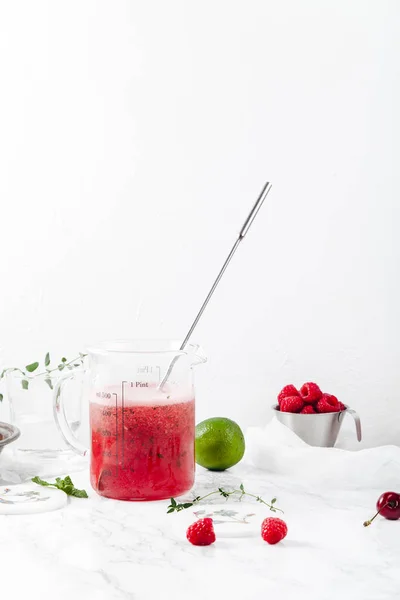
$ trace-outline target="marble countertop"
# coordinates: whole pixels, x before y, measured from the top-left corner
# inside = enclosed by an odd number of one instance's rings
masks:
[[[90,499],[71,499],[64,509],[36,515],[0,516],[1,548],[1,589],[3,598],[113,600],[172,598],[206,599],[217,598],[324,600],[336,599],[367,600],[394,600],[400,597],[400,569],[398,565],[400,550],[400,523],[379,519],[369,528],[362,527],[363,521],[372,515],[376,499],[383,490],[340,491],[303,489],[300,485],[240,464],[229,472],[217,474],[198,469],[195,492],[201,494],[221,486],[237,485],[243,482],[245,487],[268,500],[275,496],[289,528],[287,539],[275,546],[269,546],[260,537],[222,538],[210,547],[195,547],[189,544],[177,525],[178,514],[166,514],[167,502],[139,503],[120,502],[101,498],[90,489],[87,470],[73,474],[75,486],[88,489]],[[266,517],[272,514],[266,509]]]

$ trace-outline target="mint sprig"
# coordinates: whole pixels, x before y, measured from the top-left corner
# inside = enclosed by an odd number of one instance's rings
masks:
[[[43,480],[38,476],[32,477],[32,482],[45,487],[53,487],[62,491],[69,496],[81,498],[88,498],[88,495],[86,491],[75,488],[70,476],[67,476],[63,479],[57,477],[55,483],[50,483]]]
[[[234,489],[230,491],[225,490],[221,487],[217,490],[209,493],[202,497],[198,496],[194,498],[191,502],[177,503],[174,497],[170,499],[170,504],[167,508],[167,514],[174,512],[179,512],[198,504],[207,498],[216,494],[220,495],[227,500],[231,496],[239,494],[239,502],[245,495],[253,498],[258,502],[267,506],[271,512],[276,512],[278,511],[283,513],[283,510],[276,507],[275,504],[277,499],[273,498],[269,503],[265,501],[258,495],[245,491],[243,484],[241,484],[238,489]]]

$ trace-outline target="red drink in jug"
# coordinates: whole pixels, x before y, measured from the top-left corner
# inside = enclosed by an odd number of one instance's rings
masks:
[[[130,402],[123,406],[93,402],[90,406],[90,415],[92,448],[91,461],[91,485],[101,495],[111,498],[123,500],[158,500],[180,495],[188,491],[193,486],[195,469],[194,452],[195,422],[194,398],[187,401],[143,403]]]

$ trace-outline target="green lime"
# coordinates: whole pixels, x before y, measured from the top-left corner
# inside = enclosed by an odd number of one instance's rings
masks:
[[[196,426],[195,445],[195,457],[198,464],[210,470],[218,471],[222,471],[231,467],[236,464],[242,459],[245,449],[245,441],[243,433],[241,429],[237,423],[227,418],[219,417],[215,417],[204,420]]]

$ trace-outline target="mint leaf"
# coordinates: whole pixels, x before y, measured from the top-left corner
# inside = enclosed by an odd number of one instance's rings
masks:
[[[32,478],[32,482],[39,484],[37,485],[46,486],[51,486],[55,487],[55,485],[53,484],[51,484],[43,480],[38,476],[36,476]]]
[[[25,367],[28,372],[33,372],[39,367],[39,363],[37,362],[35,362],[30,364]]]
[[[68,495],[80,498],[88,498],[87,492],[84,490],[80,490],[74,487],[73,483],[70,476],[67,476],[63,479],[57,477],[55,483],[50,483],[43,480],[38,476],[32,478],[32,482],[36,483],[43,486],[54,487],[62,491]]]
[[[88,495],[86,491],[84,490],[80,490],[76,488],[73,488],[72,492],[69,494],[72,496],[80,498],[88,498]]]
[[[63,357],[61,360],[62,363],[66,363],[67,362],[67,358]]]
[[[57,483],[58,482],[60,482],[64,485],[72,485],[73,487],[73,483],[70,476],[66,476],[63,481],[59,478],[56,478]]]
[[[4,398],[3,394],[0,393],[0,402],[4,401],[3,400],[3,396]]]
[[[45,358],[45,362],[44,360],[45,367],[48,367],[50,363],[50,356],[49,352],[47,352]]]
[[[24,380],[21,381],[22,388],[25,390],[27,390],[29,386],[29,381],[24,379]]]

